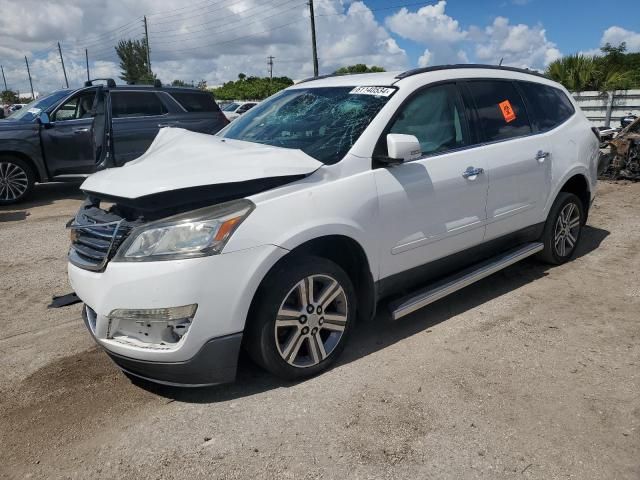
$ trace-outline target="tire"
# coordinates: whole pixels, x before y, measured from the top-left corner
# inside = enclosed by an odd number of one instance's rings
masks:
[[[585,211],[581,201],[574,193],[560,192],[550,210],[544,229],[542,239],[545,248],[540,252],[539,257],[544,262],[555,265],[560,265],[570,260],[574,255],[578,245],[585,220]]]
[[[0,159],[0,205],[8,205],[18,203],[25,200],[32,192],[35,181],[35,176],[33,170],[29,164],[23,160],[18,158],[3,155]]]
[[[356,317],[356,296],[351,280],[341,267],[327,259],[311,256],[298,256],[284,261],[266,276],[253,302],[245,334],[245,348],[256,363],[276,376],[288,380],[298,380],[315,375],[328,368],[343,351]],[[314,291],[310,301],[306,292]]]

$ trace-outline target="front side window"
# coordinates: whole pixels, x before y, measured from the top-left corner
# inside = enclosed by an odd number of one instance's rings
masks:
[[[154,92],[120,92],[115,91],[111,92],[112,112],[113,118],[125,118],[134,117],[155,116],[162,115],[167,113],[167,109],[158,97]]]
[[[95,91],[87,92],[73,97],[57,108],[52,117],[52,121],[60,121],[73,120],[85,118],[92,118],[93,116],[92,110],[95,97]]]
[[[530,134],[532,130],[523,101],[512,82],[497,80],[483,80],[479,81],[469,81],[467,84],[475,104],[479,119],[482,134],[485,141],[489,142],[509,139]]]
[[[406,104],[400,110],[388,133],[393,133],[413,135],[419,140],[423,155],[431,154],[459,148],[468,144],[467,136],[464,132],[460,106],[455,85],[441,85],[429,88],[417,94]]]
[[[531,113],[532,121],[540,132],[548,131],[561,124],[574,114],[574,109],[571,103],[564,93],[558,89],[542,84],[530,82],[518,82],[523,94],[527,101],[527,105]]]
[[[73,92],[69,90],[61,90],[47,96],[37,99],[18,110],[17,110],[7,117],[7,120],[26,122],[32,122],[39,116],[41,112],[45,111],[64,99],[68,95]]]
[[[294,149],[300,149],[310,156],[326,164],[332,164],[340,161],[349,150],[372,120],[395,92],[395,88],[359,88],[351,86],[347,87],[301,88],[285,90],[257,105],[223,129],[218,135],[228,138]],[[370,94],[374,90],[382,94]]]

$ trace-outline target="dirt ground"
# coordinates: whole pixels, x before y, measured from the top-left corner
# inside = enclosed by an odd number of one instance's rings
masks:
[[[395,323],[388,319],[383,304],[375,321],[359,326],[339,364],[329,372],[301,383],[281,383],[243,358],[236,384],[196,390],[182,390],[132,383],[94,345],[81,322],[79,305],[50,311],[46,307],[52,295],[67,293],[65,256],[69,237],[63,226],[82,201],[75,185],[40,185],[30,203],[0,212],[0,478],[149,479],[243,479],[426,478],[640,479],[640,183],[602,183],[575,261],[554,269],[531,260],[512,267]]]

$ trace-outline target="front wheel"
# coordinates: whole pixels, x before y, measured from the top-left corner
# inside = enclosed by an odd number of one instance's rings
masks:
[[[278,377],[293,380],[309,377],[326,369],[339,355],[343,349],[355,318],[356,298],[352,284],[347,274],[335,263],[323,258],[308,256],[286,260],[265,278],[252,308],[246,331],[246,347],[251,357],[261,366]]]
[[[0,205],[7,205],[19,202],[27,198],[31,191],[35,182],[33,171],[27,163],[21,159],[10,157],[0,157]]]
[[[561,192],[556,199],[550,211],[545,225],[542,239],[544,243],[544,249],[540,254],[540,258],[547,263],[558,265],[566,262],[571,259],[575,252],[580,239],[582,227],[584,223],[584,208],[580,199],[574,194],[565,192]]]

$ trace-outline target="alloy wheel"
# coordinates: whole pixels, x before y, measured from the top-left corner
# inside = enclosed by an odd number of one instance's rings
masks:
[[[29,182],[27,173],[20,165],[5,161],[0,163],[0,200],[5,200],[9,201],[16,200],[23,196],[27,190]]]
[[[556,221],[554,232],[554,248],[557,254],[562,257],[569,256],[575,247],[577,241],[580,228],[580,212],[578,206],[574,203],[568,203],[561,210]]]
[[[343,288],[332,276],[322,274],[309,276],[301,280],[288,292],[280,306],[275,323],[275,339],[278,351],[282,359],[292,366],[303,368],[314,366],[326,359],[341,341],[348,321],[347,297]]]

